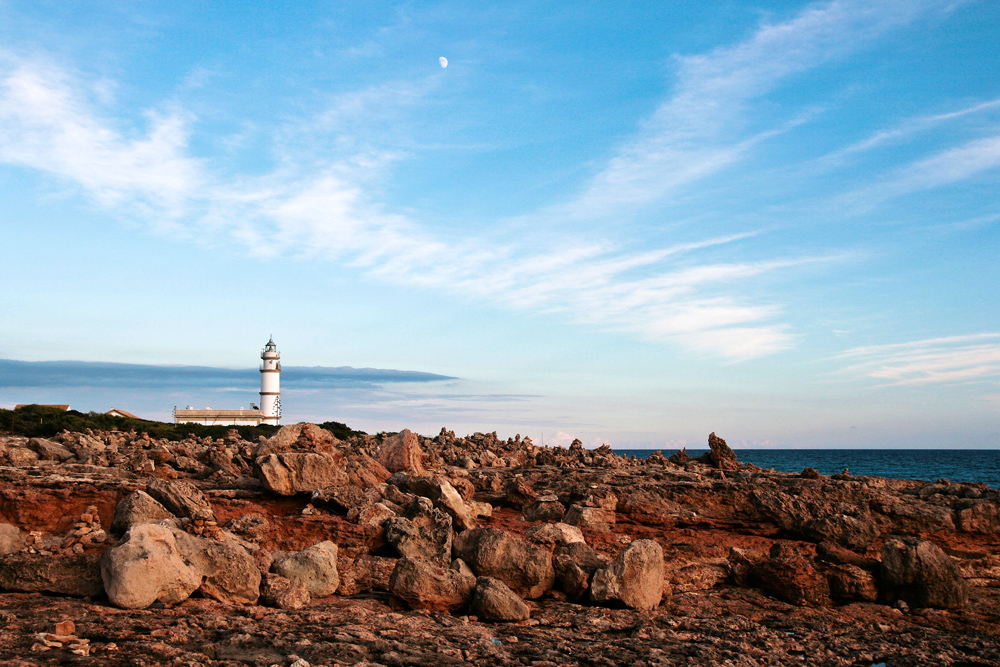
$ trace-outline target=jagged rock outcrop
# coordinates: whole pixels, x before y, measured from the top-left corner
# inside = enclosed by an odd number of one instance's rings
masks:
[[[80,597],[90,597],[100,595],[104,589],[101,578],[97,555],[87,554],[51,555],[47,556],[13,553],[0,558],[0,590],[65,595]]]
[[[266,573],[261,580],[259,600],[262,604],[287,610],[296,610],[304,608],[310,604],[311,596],[304,583],[300,582],[293,584],[288,578],[272,573]]]
[[[393,546],[400,556],[411,558],[422,558],[441,565],[445,565],[450,562],[452,549],[452,519],[448,514],[434,507],[429,499],[422,497],[415,497],[402,516],[391,517],[384,522],[386,541]]]
[[[590,587],[591,579],[594,572],[606,566],[605,562],[601,561],[594,549],[581,541],[564,544],[556,548],[553,558],[556,585],[565,593],[568,599],[573,601],[581,599],[586,595]]]

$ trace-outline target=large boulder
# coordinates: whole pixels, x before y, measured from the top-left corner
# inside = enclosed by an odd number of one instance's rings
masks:
[[[643,539],[634,541],[616,557],[608,567],[597,570],[594,574],[591,584],[591,599],[596,602],[607,602],[621,603],[628,607],[643,610],[651,610],[659,604],[663,594],[664,576],[664,564],[662,547],[654,541]]]
[[[256,447],[252,454],[255,460],[270,454],[296,451],[301,452],[328,453],[337,453],[340,442],[332,433],[315,424],[305,423],[282,426],[272,437]]]
[[[880,575],[883,599],[890,603],[901,600],[914,607],[955,608],[964,606],[968,599],[968,584],[963,578],[957,563],[932,542],[915,538],[892,538],[882,547]]]
[[[390,577],[388,589],[393,598],[406,604],[411,608],[455,612],[466,606],[471,600],[475,590],[477,580],[474,576],[446,567],[441,567],[423,559],[401,558],[397,563]]]
[[[54,555],[48,556],[14,553],[0,558],[0,590],[11,591],[45,593],[79,597],[96,596],[103,592],[98,556],[90,554]]]
[[[450,562],[452,549],[452,518],[441,510],[435,508],[429,499],[422,497],[415,497],[405,511],[404,515],[387,519],[384,524],[386,541],[393,546],[402,557],[425,559],[444,566]]]
[[[310,492],[328,487],[347,485],[349,479],[342,465],[342,456],[326,453],[298,452],[287,452],[267,455],[257,459],[258,477],[268,491],[281,495],[290,496],[300,492]]]
[[[423,465],[423,455],[418,436],[407,429],[385,439],[382,443],[378,453],[378,461],[384,468],[393,473],[402,471],[422,475],[427,474]]]
[[[466,562],[477,575],[492,577],[502,581],[521,597],[533,599],[539,597],[552,587],[555,576],[550,552],[510,533],[489,527],[462,532],[454,538],[454,555]]]
[[[131,526],[146,523],[157,523],[165,519],[175,518],[173,514],[162,504],[147,493],[141,490],[135,490],[118,503],[110,528],[111,533],[119,536],[125,534]]]
[[[0,523],[0,556],[19,552],[24,547],[24,541],[19,529],[15,526],[5,523]]]
[[[292,584],[290,580],[278,574],[268,573],[262,578],[260,590],[260,602],[268,606],[276,607],[286,610],[297,610],[308,606],[311,598],[309,592],[303,583]]]
[[[156,524],[142,524],[132,526],[120,542],[106,550],[100,560],[101,577],[110,602],[116,606],[128,609],[143,609],[156,602],[175,604],[188,598],[202,583],[202,574],[183,560],[174,536],[170,529]]]
[[[853,565],[841,564],[832,564],[824,567],[824,573],[828,583],[831,596],[840,599],[864,601],[872,602],[878,599],[879,592],[877,579],[870,571]]]
[[[830,589],[828,581],[819,571],[812,560],[796,552],[790,544],[778,542],[772,545],[770,558],[755,565],[750,572],[749,576],[751,583],[773,597],[799,606],[823,606],[829,604]]]
[[[471,610],[478,618],[496,622],[513,622],[527,620],[531,614],[527,605],[505,584],[501,581],[490,577],[479,577],[476,581],[476,587],[471,603]]]
[[[211,511],[211,505],[205,496],[197,487],[190,483],[182,480],[168,480],[156,478],[150,478],[146,485],[146,492],[166,509],[174,515],[180,517],[194,518],[201,510]]]
[[[202,579],[200,591],[207,596],[228,604],[254,604],[257,600],[260,586],[261,576],[257,561],[240,543],[233,539],[218,540],[199,537],[174,529],[173,533],[183,559],[198,572]]]
[[[326,597],[334,594],[340,584],[337,566],[337,557],[338,549],[336,544],[330,541],[324,541],[297,553],[277,561],[274,566],[274,571],[278,574],[287,578],[294,585],[302,582],[313,597]]]

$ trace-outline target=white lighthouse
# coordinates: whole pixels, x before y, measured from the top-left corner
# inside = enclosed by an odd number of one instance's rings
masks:
[[[261,379],[260,402],[260,410],[264,416],[262,423],[277,425],[281,415],[280,388],[280,374],[281,370],[280,355],[271,336],[261,353],[262,362],[260,367]]]

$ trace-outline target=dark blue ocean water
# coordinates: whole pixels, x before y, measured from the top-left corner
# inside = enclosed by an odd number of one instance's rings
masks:
[[[892,478],[934,481],[943,478],[955,482],[980,482],[995,488],[1000,487],[1000,450],[902,450],[898,449],[868,450],[846,449],[745,449],[735,451],[739,460],[781,472],[800,472],[806,467],[812,467],[822,474],[841,473],[846,467],[854,476],[878,476]],[[654,450],[619,449],[614,453],[645,458]],[[688,449],[688,453],[695,458],[706,450]],[[661,450],[664,456],[672,455],[673,450]]]

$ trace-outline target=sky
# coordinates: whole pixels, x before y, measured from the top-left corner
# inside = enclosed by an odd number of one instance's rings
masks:
[[[0,408],[26,402],[67,403],[80,410],[121,409],[168,421],[174,406],[242,407],[257,399],[259,353],[271,334],[283,354],[283,421],[339,421],[369,432],[396,430],[519,433],[539,443],[640,448],[702,447],[713,430],[737,447],[873,447],[998,448],[1000,439],[1000,2],[948,0],[793,2],[249,2],[0,2]]]

